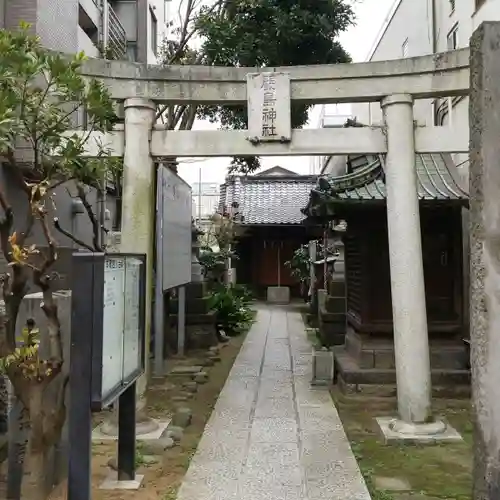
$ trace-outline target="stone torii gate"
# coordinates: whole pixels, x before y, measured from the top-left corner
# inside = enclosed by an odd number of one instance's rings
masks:
[[[431,420],[431,382],[419,212],[414,164],[416,153],[465,153],[469,151],[469,129],[465,123],[452,127],[418,127],[414,126],[413,103],[416,99],[470,95],[469,57],[472,61],[472,171],[475,175],[472,181],[472,303],[484,305],[487,296],[493,306],[491,310],[472,311],[472,361],[476,410],[482,432],[479,445],[485,473],[500,460],[500,361],[495,365],[486,348],[500,359],[500,336],[493,337],[490,332],[499,320],[490,315],[500,311],[498,285],[487,276],[484,286],[476,286],[485,268],[496,276],[500,273],[498,246],[500,239],[499,205],[500,173],[495,173],[494,184],[482,187],[492,169],[500,155],[500,113],[495,106],[500,106],[500,47],[491,40],[500,40],[500,25],[487,23],[474,36],[471,48],[435,55],[392,61],[305,67],[268,68],[173,67],[163,68],[117,61],[90,60],[84,65],[84,73],[99,79],[108,86],[114,99],[124,100],[125,126],[105,136],[95,133],[86,153],[94,157],[103,144],[115,155],[124,157],[124,168],[122,251],[152,253],[154,198],[154,163],[164,157],[183,157],[303,155],[343,155],[359,153],[386,154],[387,215],[388,221],[399,418],[391,429],[402,434],[433,434],[442,431],[442,425]],[[255,137],[255,119],[262,120],[262,95],[255,89],[254,80],[268,78],[270,73],[281,75],[277,88],[293,101],[310,104],[380,102],[384,112],[384,127],[307,130],[289,130],[289,110],[276,109],[277,123],[283,135],[269,142],[263,133]],[[154,123],[158,104],[243,104],[249,102],[250,131],[170,131]],[[147,304],[151,303],[151,289],[149,285]],[[481,126],[493,127],[482,134]],[[490,94],[496,99],[492,104],[487,98]],[[489,227],[482,225],[487,214]],[[499,374],[495,381],[490,378],[492,373]]]

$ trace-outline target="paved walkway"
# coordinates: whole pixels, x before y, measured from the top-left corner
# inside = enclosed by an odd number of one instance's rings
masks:
[[[310,389],[311,348],[307,340],[300,315],[284,308],[260,306],[257,318],[242,347],[218,400],[178,494],[178,500],[370,500],[370,497],[347,440],[338,414],[326,389]]]

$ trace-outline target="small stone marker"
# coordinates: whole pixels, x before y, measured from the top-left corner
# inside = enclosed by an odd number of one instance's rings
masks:
[[[381,490],[392,491],[411,491],[411,486],[407,480],[403,478],[388,477],[374,476],[374,483],[377,489]]]
[[[194,381],[188,381],[190,382],[186,382],[183,384],[183,388],[188,392],[192,393],[196,393],[198,389],[198,384]]]
[[[180,376],[185,375],[191,375],[200,372],[203,368],[204,367],[197,365],[193,366],[180,366],[173,368],[170,374],[175,376],[176,375]]]
[[[183,436],[184,432],[184,431],[182,427],[172,425],[167,428],[166,432],[166,436],[172,439],[176,442],[182,441],[181,440]]]
[[[184,428],[188,426],[191,422],[192,416],[192,410],[186,407],[178,408],[172,419],[172,425],[177,426]]]
[[[172,396],[171,400],[174,402],[182,402],[187,401],[188,398],[186,396],[182,395],[175,395],[177,396]]]
[[[113,457],[109,459],[107,463],[108,467],[112,469],[113,471],[117,471],[117,461],[116,457]]]
[[[207,382],[208,380],[208,374],[205,372],[202,371],[194,375],[193,379],[195,382],[199,384],[203,384]]]
[[[327,386],[333,383],[334,371],[334,362],[333,351],[323,347],[320,349],[313,348],[312,377],[311,385],[320,386]]]
[[[162,455],[165,450],[175,447],[175,441],[172,437],[168,436],[164,436],[159,438],[158,440],[153,440],[143,444],[142,449],[146,454],[155,455]],[[147,455],[142,458],[146,459]]]

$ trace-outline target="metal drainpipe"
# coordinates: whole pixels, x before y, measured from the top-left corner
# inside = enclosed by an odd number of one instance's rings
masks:
[[[103,50],[106,50],[108,43],[109,20],[108,0],[101,0],[101,8],[100,25],[101,23],[100,30],[100,39],[102,46]]]
[[[436,5],[436,0],[430,0],[431,2],[431,18],[432,16],[431,23],[431,34],[432,38],[431,43],[433,55],[437,53],[437,16],[436,14],[437,10]]]

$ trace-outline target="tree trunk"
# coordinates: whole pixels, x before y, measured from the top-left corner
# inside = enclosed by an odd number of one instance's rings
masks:
[[[28,475],[25,474],[22,491],[22,500],[46,500],[48,495],[47,480],[45,471],[47,470],[47,460],[48,452],[31,450],[26,461],[26,471]]]
[[[47,487],[47,477],[46,479],[48,449],[45,444],[43,399],[44,385],[40,384],[31,386],[29,404],[29,409],[31,424],[31,433],[28,453],[25,460],[25,475],[23,479],[22,499],[31,500],[45,500],[48,494]]]

